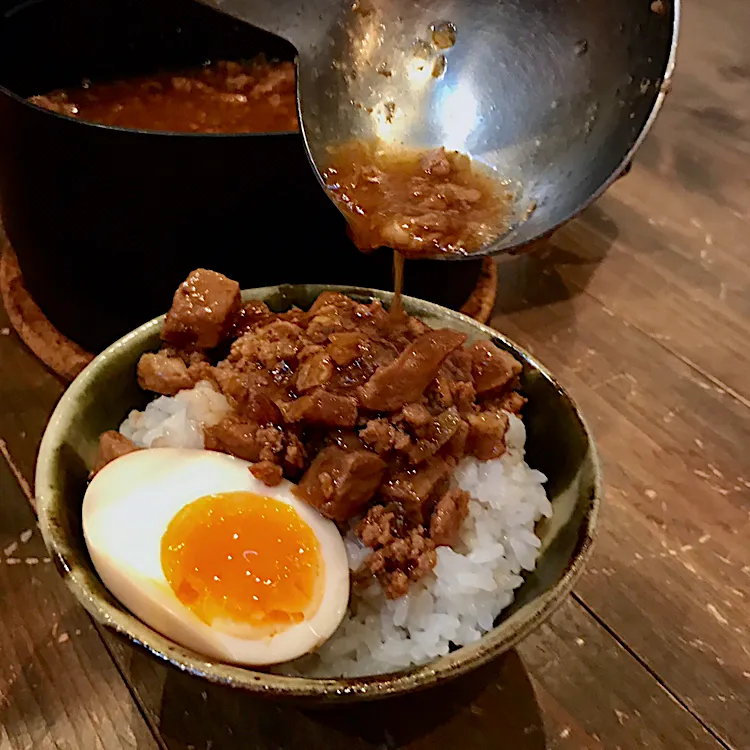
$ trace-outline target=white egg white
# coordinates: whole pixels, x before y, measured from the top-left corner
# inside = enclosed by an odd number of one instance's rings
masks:
[[[284,480],[278,487],[269,487],[253,477],[247,462],[224,454],[203,450],[155,448],[122,456],[103,468],[92,480],[85,494],[82,511],[84,536],[93,563],[106,588],[143,622],[172,640],[214,659],[244,665],[270,665],[288,661],[315,650],[333,634],[345,614],[349,596],[349,570],[344,542],[335,525],[292,494],[292,484]],[[246,491],[273,498],[292,506],[317,537],[322,561],[322,598],[316,611],[307,619],[273,635],[259,634],[255,637],[236,637],[202,621],[175,596],[163,572],[161,562],[161,540],[170,522],[182,508],[203,496],[232,491]]]

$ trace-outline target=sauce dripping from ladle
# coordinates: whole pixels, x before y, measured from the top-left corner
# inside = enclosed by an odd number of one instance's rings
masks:
[[[394,326],[399,324],[404,321],[405,315],[402,297],[404,270],[404,256],[400,253],[394,250],[393,263],[394,294],[390,310],[391,317],[391,321]]]

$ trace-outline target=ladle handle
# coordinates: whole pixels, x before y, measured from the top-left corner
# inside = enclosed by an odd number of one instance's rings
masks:
[[[318,39],[324,38],[335,15],[335,9],[338,3],[334,0],[321,0],[317,2],[305,0],[198,0],[203,4],[236,19],[276,35],[292,43],[300,53],[305,53],[305,47],[315,44]]]

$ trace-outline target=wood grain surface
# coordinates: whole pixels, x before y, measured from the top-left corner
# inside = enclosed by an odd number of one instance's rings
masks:
[[[154,749],[158,747],[99,635],[83,610],[69,593],[48,558],[33,513],[7,463],[0,461],[0,599],[0,748],[31,748],[41,750],[60,748],[103,750],[110,748]]]
[[[92,625],[48,564],[22,489],[31,481],[36,450],[44,425],[63,387],[23,346],[0,315],[0,531],[0,570],[0,748],[113,748],[338,750],[492,748],[522,750],[599,748],[750,749],[750,326],[750,53],[746,42],[750,21],[750,3],[734,0],[717,5],[695,0],[685,7],[677,75],[668,102],[630,172],[593,206],[531,255],[499,260],[498,300],[491,323],[531,351],[557,374],[587,415],[603,455],[607,489],[593,561],[568,603],[514,652],[455,684],[420,696],[339,711],[311,712],[256,700],[182,675]]]

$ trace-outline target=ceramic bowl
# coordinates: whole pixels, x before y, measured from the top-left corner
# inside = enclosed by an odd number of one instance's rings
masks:
[[[55,409],[41,443],[36,472],[37,509],[44,540],[70,590],[97,621],[174,666],[212,682],[278,698],[292,698],[314,704],[373,699],[419,690],[464,674],[507,651],[540,625],[566,598],[590,554],[601,493],[599,464],[591,433],[572,399],[541,364],[498,332],[456,312],[406,296],[405,309],[434,327],[450,327],[466,332],[471,339],[487,338],[522,360],[521,390],[529,400],[523,414],[527,430],[527,462],[548,476],[547,488],[554,514],[537,526],[543,547],[535,572],[526,575],[513,603],[497,617],[494,629],[475,643],[456,650],[425,665],[389,674],[352,679],[311,679],[283,676],[214,662],[167,639],[137,619],[109,594],[96,574],[86,549],[81,528],[81,503],[101,432],[117,427],[132,408],[143,408],[149,398],[136,384],[136,363],[142,353],[158,348],[162,318],[156,318],[128,334],[97,357],[70,386]],[[244,297],[264,300],[273,310],[281,311],[295,305],[305,309],[325,289],[335,289],[364,302],[376,298],[388,305],[393,294],[360,288],[304,285],[260,288],[244,292]]]

